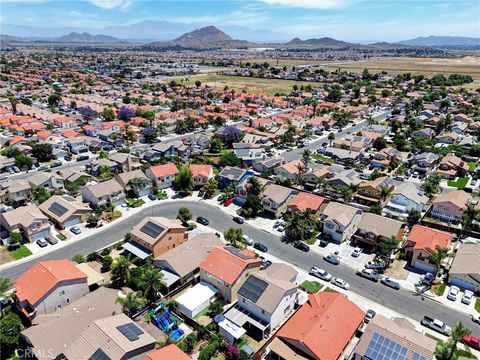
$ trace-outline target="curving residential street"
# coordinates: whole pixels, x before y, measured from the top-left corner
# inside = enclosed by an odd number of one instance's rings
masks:
[[[1,275],[12,279],[16,278],[39,260],[48,259],[69,258],[78,253],[87,254],[117,241],[145,216],[163,216],[171,218],[175,218],[179,208],[183,206],[188,208],[192,211],[194,218],[200,215],[209,219],[211,227],[220,232],[232,226],[240,226],[248,236],[267,245],[271,254],[285,261],[308,271],[312,265],[319,265],[329,272],[344,279],[350,283],[351,291],[416,320],[420,321],[425,314],[441,320],[451,326],[460,321],[472,329],[474,335],[480,336],[480,326],[473,324],[469,316],[428,299],[423,300],[419,297],[404,289],[396,291],[379,284],[356,276],[351,268],[341,265],[337,266],[327,263],[315,252],[304,253],[285,243],[277,236],[247,224],[239,225],[233,222],[232,217],[219,209],[202,201],[179,200],[174,202],[160,203],[145,209],[122,220],[108,228],[100,229],[96,234],[44,255],[1,271]]]

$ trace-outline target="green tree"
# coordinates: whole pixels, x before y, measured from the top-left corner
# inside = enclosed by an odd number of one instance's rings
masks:
[[[32,150],[32,156],[36,158],[38,162],[44,162],[48,161],[52,158],[52,154],[53,150],[52,145],[43,143],[38,143],[40,144],[34,144],[31,146]]]
[[[373,144],[373,147],[378,151],[383,149],[387,147],[387,140],[383,137],[378,137],[374,140]]]
[[[426,195],[431,198],[434,195],[439,192],[440,188],[440,185],[441,177],[439,174],[435,174],[430,176],[425,180],[423,185],[422,186],[423,189]]]
[[[388,186],[382,185],[380,188],[380,196],[383,201],[386,201],[389,196],[390,196],[394,189],[394,187],[392,186]]]
[[[285,234],[294,240],[299,241],[304,240],[309,232],[309,230],[304,218],[302,217],[301,213],[297,212],[293,212],[287,220],[285,226]]]
[[[436,244],[435,248],[435,252],[431,254],[428,258],[430,262],[434,264],[435,268],[435,275],[440,269],[443,261],[448,255],[448,248],[446,247],[442,247]]]
[[[453,328],[450,336],[448,342],[447,340],[447,345],[450,351],[449,352],[449,359],[454,359],[456,350],[457,350],[457,344],[462,341],[463,337],[467,335],[471,335],[471,330],[467,328],[465,328],[461,322],[457,322]]]
[[[393,251],[398,248],[398,246],[400,242],[395,236],[390,237],[392,238],[382,238],[379,242],[377,246],[377,254],[384,257],[388,259]]]
[[[166,286],[165,282],[163,280],[163,274],[160,269],[155,268],[145,269],[141,281],[144,285],[144,291],[143,295],[149,302],[154,303],[157,299],[157,295],[160,290],[161,289]]]
[[[224,231],[224,234],[225,240],[234,246],[237,247],[242,243],[243,236],[243,232],[241,228],[235,227],[230,227],[230,228]]]
[[[211,303],[209,308],[208,315],[212,318],[216,318],[214,317],[220,314],[223,313],[223,307],[219,301],[215,301]]]
[[[109,157],[109,153],[107,151],[103,150],[101,150],[98,154],[98,158],[103,159],[107,159]]]
[[[22,234],[18,231],[14,231],[10,233],[10,239],[9,248],[15,248],[19,246],[23,241],[23,237]]]
[[[57,107],[59,103],[61,100],[61,96],[57,93],[53,93],[48,96],[47,101],[50,107]]]
[[[219,164],[221,167],[230,166],[236,166],[240,165],[241,161],[239,157],[233,152],[224,152],[220,157]]]
[[[421,217],[421,213],[417,210],[416,209],[412,209],[409,213],[407,219],[407,224],[411,227],[412,227],[419,222]]]
[[[32,158],[26,155],[22,154],[21,154],[15,157],[15,165],[21,169],[22,170],[28,170],[32,168],[33,162]]]
[[[12,281],[8,278],[0,277],[0,297],[4,297],[7,296],[8,291],[12,289],[13,287],[14,286]]]
[[[222,140],[217,137],[215,137],[211,140],[210,145],[210,152],[213,153],[220,153],[223,147]]]
[[[332,144],[332,143],[335,139],[335,133],[331,132],[330,132],[328,136],[328,139],[330,143],[330,147]]]
[[[108,107],[105,107],[101,114],[102,114],[103,119],[106,121],[111,121],[115,119],[115,113],[112,108]]]
[[[85,258],[84,256],[80,254],[77,254],[72,257],[72,261],[78,264],[84,263],[85,262]]]
[[[211,198],[217,189],[218,187],[218,182],[216,179],[210,178],[204,186],[203,188],[204,194],[204,198],[209,199]]]
[[[252,218],[256,217],[259,213],[263,211],[263,208],[261,200],[259,196],[257,195],[252,194],[248,194],[245,202],[242,209],[241,214],[243,216],[248,218]]]
[[[126,315],[130,317],[135,314],[135,312],[143,307],[146,303],[145,299],[141,297],[141,295],[137,292],[132,291],[128,293],[127,293],[125,297],[118,297],[115,303],[119,303],[122,307],[123,311]]]
[[[110,271],[111,267],[113,263],[113,258],[109,255],[107,255],[103,257],[102,260],[101,272],[106,272]]]
[[[98,223],[99,219],[98,217],[92,214],[87,214],[86,216],[86,220],[87,224],[91,227],[96,227]]]
[[[20,317],[11,311],[8,311],[7,314],[0,319],[0,339],[1,347],[2,351],[1,356],[2,359],[6,359],[10,358],[13,354],[14,350],[18,347],[20,341],[21,333],[23,328],[22,323]]]
[[[191,171],[189,167],[187,166],[180,166],[178,170],[178,174],[177,174],[173,183],[174,188],[179,194],[184,195],[188,195],[192,192],[193,188],[193,176]]]
[[[186,227],[188,226],[188,222],[192,219],[193,215],[191,211],[186,207],[180,207],[178,211],[177,216],[176,218],[181,221],[182,225]]]
[[[111,274],[112,286],[116,288],[120,288],[129,285],[131,280],[131,273],[130,266],[131,268],[131,263],[130,259],[124,256],[118,256],[115,260],[112,266]]]
[[[369,213],[370,212],[374,214],[381,215],[382,211],[382,207],[378,204],[376,204],[372,205],[369,209]]]
[[[40,204],[44,202],[49,199],[52,195],[50,191],[47,189],[43,187],[35,187],[32,192],[33,198],[39,202]]]
[[[200,80],[196,80],[195,83],[195,85],[198,89],[201,85],[201,81]]]

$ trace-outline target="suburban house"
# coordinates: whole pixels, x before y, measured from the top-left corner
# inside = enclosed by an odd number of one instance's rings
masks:
[[[236,155],[240,159],[243,166],[251,166],[256,163],[263,161],[266,157],[265,150],[264,148],[257,144],[236,143],[233,144],[234,150],[233,150]]]
[[[160,255],[154,258],[154,265],[162,269],[176,276],[175,282],[179,281],[181,284],[189,280],[200,271],[199,266],[209,253],[215,248],[221,246],[224,244],[218,237],[213,234],[204,233],[197,235],[191,239]]]
[[[86,186],[81,189],[82,199],[90,204],[92,207],[97,208],[110,204],[114,206],[117,206],[125,203],[126,197],[122,187],[116,179],[111,179],[106,181],[93,185]]]
[[[432,206],[430,214],[431,217],[447,223],[459,223],[471,199],[471,195],[463,190],[458,190],[444,194],[440,195],[432,201]]]
[[[450,243],[452,239],[452,235],[446,232],[430,228],[416,223],[409,234],[407,243],[405,249],[406,256],[412,267],[424,272],[435,273],[436,270],[435,265],[429,258],[432,254],[436,253],[436,247],[446,248]]]
[[[404,182],[393,190],[391,198],[385,205],[383,210],[385,213],[394,217],[403,218],[407,218],[411,210],[415,210],[421,213],[427,209],[427,205],[429,198],[420,191],[415,184],[408,182]]]
[[[155,349],[156,345],[156,339],[140,327],[131,319],[124,314],[118,314],[94,321],[83,330],[76,339],[66,346],[60,357],[70,360],[85,359],[139,359],[143,355]]]
[[[39,187],[45,188],[46,189],[55,191],[64,188],[64,182],[61,177],[54,173],[36,172],[36,173],[27,178],[27,180],[32,189]]]
[[[469,169],[468,164],[460,158],[454,155],[450,155],[443,158],[440,163],[436,171],[436,173],[447,179],[453,179],[458,176],[462,176],[466,175]]]
[[[435,359],[434,353],[437,345],[436,341],[418,332],[414,324],[403,318],[397,318],[389,319],[378,313],[368,324],[358,343],[355,347],[351,360],[362,360],[377,359],[382,354],[386,354],[388,359],[400,359],[431,360]]]
[[[460,288],[478,292],[480,291],[480,244],[462,244],[458,249],[449,271],[449,277],[448,279],[450,284],[460,287]]]
[[[412,132],[412,138],[419,137],[426,140],[432,139],[435,135],[435,131],[431,128],[424,128]]]
[[[65,259],[55,260],[39,261],[19,277],[15,282],[15,298],[17,306],[21,312],[25,314],[28,318],[34,318],[36,315],[52,313],[89,293],[87,281],[87,275],[80,270],[71,262]]]
[[[316,294],[310,294],[308,299],[280,329],[275,335],[268,346],[272,359],[281,360],[299,359],[334,360],[349,356],[344,352],[359,328],[363,324],[364,312],[346,297],[342,294],[334,292],[321,292]]]
[[[222,169],[218,176],[219,183],[223,186],[227,186],[232,183],[240,183],[243,178],[249,173],[247,170],[236,167],[227,166]]]
[[[178,174],[178,170],[177,166],[173,163],[164,164],[153,166],[147,169],[145,173],[148,178],[152,180],[155,186],[159,189],[171,188],[176,175]]]
[[[382,189],[385,189],[389,191],[393,191],[394,187],[392,183],[392,179],[386,176],[383,176],[373,180],[360,184],[357,192],[354,196],[355,201],[364,204],[368,205],[373,204],[377,204],[387,199],[382,197]]]
[[[106,172],[107,171],[111,174],[116,174],[118,171],[117,164],[114,162],[108,159],[104,158],[97,158],[97,159],[90,161],[89,167],[90,171],[91,174],[98,177],[102,172]]]
[[[288,211],[292,212],[297,211],[302,212],[307,210],[311,210],[315,213],[319,211],[324,204],[326,200],[322,197],[317,195],[305,192],[300,192],[297,196],[293,197],[287,205]]]
[[[254,164],[253,167],[254,170],[260,173],[263,173],[269,171],[274,171],[275,168],[284,164],[285,160],[281,157],[278,157],[274,158],[269,158],[260,162]]]
[[[190,164],[189,167],[192,173],[194,187],[201,187],[205,185],[210,178],[211,180],[214,176],[213,169],[212,165],[196,164]]]
[[[126,250],[143,259],[151,255],[155,258],[161,255],[185,242],[188,238],[185,227],[181,225],[180,221],[176,219],[172,220],[162,217],[146,217],[130,231],[131,240],[123,246]]]
[[[138,169],[139,170],[135,170],[114,175],[114,177],[127,193],[130,192],[134,194],[137,198],[151,194],[152,190],[152,183],[150,179],[144,174],[142,170]]]
[[[382,239],[389,239],[393,237],[400,241],[403,239],[404,229],[405,224],[399,221],[371,213],[363,213],[357,227],[357,229],[353,236],[353,240],[372,246],[377,246]]]
[[[0,202],[7,205],[20,206],[26,204],[29,199],[30,199],[32,194],[32,190],[30,185],[27,181],[23,180],[18,180],[14,181],[9,181],[0,183]]]
[[[142,163],[141,165],[139,158],[130,154],[123,153],[119,152],[116,152],[109,155],[109,160],[115,162],[118,169],[118,172],[128,172],[136,170],[141,168]]]
[[[406,158],[405,154],[392,147],[387,147],[377,152],[371,160],[372,167],[377,168],[387,168],[393,161],[397,161],[399,163],[403,162]]]
[[[51,225],[46,217],[35,204],[29,204],[29,205],[5,212],[0,213],[0,222],[2,227],[10,233],[15,232],[19,232],[24,236],[22,237],[30,243],[43,238],[50,234]]]
[[[306,173],[308,169],[304,169],[305,166],[303,160],[294,160],[277,167],[274,170],[274,174],[278,176],[289,180],[293,182],[298,181],[301,174]]]
[[[175,344],[172,344],[165,346],[147,354],[142,360],[168,360],[166,359],[175,360],[192,360],[192,358],[184,352]]]
[[[362,215],[362,210],[343,204],[335,202],[329,202],[323,210],[320,218],[321,220],[323,237],[335,243],[340,243],[347,240],[352,236],[356,229],[357,224],[359,223]]]
[[[259,272],[250,275],[238,291],[238,302],[224,314],[225,319],[237,326],[246,330],[252,337],[262,340],[266,334],[273,333],[282,322],[288,316],[293,312],[297,297],[297,286],[284,277],[273,277],[263,272]],[[224,334],[226,338],[230,343],[234,343],[237,339],[236,332],[229,331],[230,327],[225,323],[219,323],[220,332]]]
[[[326,180],[332,178],[335,174],[331,167],[327,165],[321,165],[321,166],[315,169],[313,169],[305,175],[304,180],[304,184],[305,186],[313,189],[318,187],[319,186],[321,181],[324,180],[326,183]]]
[[[271,183],[266,185],[262,193],[263,197],[262,202],[264,212],[274,215],[276,217],[280,217],[287,209],[287,205],[293,198],[299,194],[299,191],[285,187],[275,184]]]
[[[219,294],[226,300],[230,302],[236,302],[238,291],[246,280],[249,274],[259,271],[261,263],[261,259],[257,258],[254,252],[249,250],[240,250],[231,246],[217,247],[210,252],[200,265],[200,279],[216,288]]]
[[[100,288],[85,295],[71,302],[70,306],[64,307],[55,311],[54,316],[50,314],[42,315],[38,314],[35,318],[31,320],[34,325],[23,330],[22,335],[28,345],[28,348],[33,350],[36,357],[40,360],[50,360],[59,356],[64,351],[65,346],[73,342],[88,325],[94,321],[110,316],[115,313],[122,313],[122,306],[117,302],[118,290],[105,287]],[[42,351],[47,348],[50,351]]]
[[[91,208],[86,204],[76,199],[66,195],[61,196],[55,194],[37,207],[49,218],[49,220],[61,229],[68,228],[75,225],[80,224],[87,214],[92,212]]]

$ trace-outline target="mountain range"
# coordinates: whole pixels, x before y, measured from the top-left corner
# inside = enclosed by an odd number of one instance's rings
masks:
[[[396,44],[415,46],[443,47],[461,47],[476,46],[480,46],[480,38],[467,37],[449,36],[434,36],[433,35],[426,37],[419,37],[412,39],[396,42]]]

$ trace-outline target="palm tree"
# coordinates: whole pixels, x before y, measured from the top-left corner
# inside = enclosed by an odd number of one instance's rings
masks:
[[[449,350],[449,355],[448,359],[453,359],[455,354],[455,352],[457,349],[457,343],[462,340],[463,337],[467,335],[471,335],[471,330],[467,328],[465,328],[461,322],[457,322],[453,328],[449,340],[447,341],[447,345],[450,351]]]
[[[474,226],[474,221],[477,217],[478,215],[478,211],[473,204],[469,203],[466,208],[463,215],[461,220],[462,228],[464,231],[471,230]]]
[[[393,191],[394,188],[390,186],[388,186],[382,185],[380,188],[380,193],[379,191],[380,196],[383,201],[387,201],[386,200],[390,195]]]
[[[99,177],[104,180],[110,179],[112,175],[111,173],[111,169],[109,166],[105,165],[102,165],[100,169],[100,173]]]
[[[326,188],[328,184],[327,178],[326,180],[324,176],[316,178],[316,182],[318,186],[322,188],[322,193],[324,193]]]
[[[312,230],[316,228],[318,223],[318,218],[315,213],[313,209],[307,208],[307,209],[302,212],[301,211],[301,216],[304,222],[306,227],[310,230]]]
[[[435,275],[440,269],[441,265],[443,261],[448,255],[448,248],[446,247],[442,247],[438,245],[436,245],[435,249],[435,253],[432,254],[428,257],[429,261],[433,263],[435,267]]]
[[[13,284],[11,280],[7,278],[0,277],[0,297],[5,297],[9,289],[10,290],[13,286]]]
[[[319,101],[317,100],[313,100],[312,99],[311,104],[313,108],[313,111],[311,117],[312,119],[316,114],[316,110],[319,104]]]
[[[213,179],[209,179],[203,188],[204,194],[204,198],[210,199],[218,187],[218,181],[212,178]]]
[[[14,95],[10,94],[8,95],[8,99],[11,105],[12,111],[12,112],[14,115],[17,114],[17,108],[18,100]]]
[[[445,343],[442,342],[437,344],[434,354],[436,359],[439,360],[449,360],[450,349],[449,348]]]
[[[353,197],[354,192],[353,191],[349,186],[340,186],[338,189],[344,201],[344,203],[347,203],[351,201]]]
[[[330,147],[332,144],[333,140],[335,140],[335,134],[332,132],[330,132],[328,136],[328,140],[330,141]]]
[[[129,316],[129,317],[134,314],[136,310],[137,310],[145,305],[145,299],[142,298],[138,292],[130,291],[132,292],[127,293],[125,297],[118,297],[116,301],[116,303],[118,303],[122,306],[123,312]]]
[[[130,259],[124,256],[120,256],[116,258],[114,263],[113,263],[111,272],[112,284],[115,287],[120,288],[118,287],[129,286],[131,278],[131,273],[130,269],[131,263]]]
[[[165,282],[162,279],[164,274],[158,269],[156,268],[146,269],[142,277],[142,281],[146,286],[144,291],[144,295],[147,300],[153,303],[157,300],[157,294],[161,288],[166,286]]]
[[[294,211],[287,220],[285,226],[285,234],[291,238],[296,241],[305,239],[308,232],[308,228],[303,217],[301,213]]]

